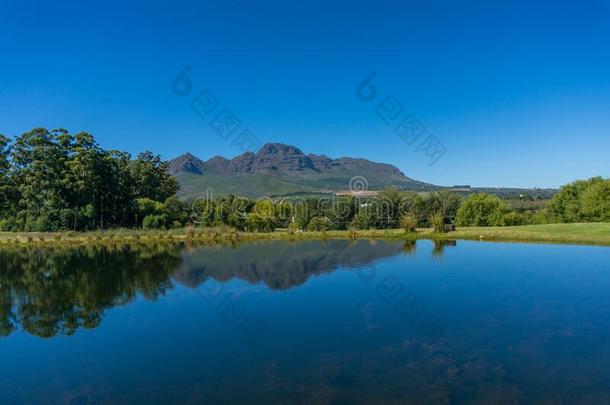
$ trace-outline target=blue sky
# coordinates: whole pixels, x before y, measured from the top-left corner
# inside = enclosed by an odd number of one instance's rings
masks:
[[[576,179],[610,174],[610,1],[559,2],[421,1],[211,1],[192,3],[183,1],[97,2],[0,2],[0,51],[0,133],[13,136],[37,126],[92,132],[103,146],[136,153],[147,148],[169,159],[189,150],[204,159],[216,155],[235,156],[241,150],[221,137],[189,107],[189,96],[179,97],[172,92],[172,80],[189,65],[193,94],[206,88],[263,142],[280,142],[296,145],[306,152],[324,153],[332,157],[355,156],[391,163],[415,179],[446,185],[554,187]],[[375,106],[391,95],[446,147],[447,152],[432,167],[416,145],[407,145],[375,112]],[[356,87],[373,71],[378,97],[368,104],[356,97]]]

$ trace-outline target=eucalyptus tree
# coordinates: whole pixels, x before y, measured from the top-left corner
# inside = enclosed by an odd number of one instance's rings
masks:
[[[179,187],[177,182],[167,171],[168,163],[149,152],[142,153],[134,161],[128,153],[112,150],[104,150],[90,133],[83,132],[73,135],[62,129],[50,131],[43,128],[36,128],[16,138],[9,151],[9,140],[5,137],[0,138],[0,190],[2,194],[0,201],[0,227],[16,230],[29,230],[46,231],[64,229],[79,230],[120,226],[131,226],[136,224],[136,198],[146,198],[160,202],[175,194]],[[12,215],[5,214],[9,207],[14,207]]]
[[[95,141],[92,135],[83,132],[74,136],[66,135],[64,145],[69,151],[69,158],[66,162],[64,174],[62,178],[66,192],[66,200],[67,208],[72,214],[71,224],[64,224],[65,227],[80,228],[94,227],[98,212],[97,207],[100,197],[101,186],[104,179],[100,171],[105,153]]]
[[[6,215],[14,202],[14,190],[11,183],[10,172],[10,139],[0,133],[0,218]]]
[[[35,228],[41,230],[50,230],[52,226],[52,215],[64,205],[63,197],[64,185],[62,180],[66,161],[68,160],[68,149],[57,140],[65,138],[67,131],[61,129],[50,131],[43,128],[36,128],[20,136],[15,140],[11,155],[14,166],[15,183],[19,194],[19,206],[21,219],[25,221],[25,229]]]
[[[171,176],[168,172],[168,162],[162,161],[159,155],[155,155],[151,152],[147,151],[138,155],[137,159],[132,162],[131,171],[134,183],[134,194],[139,198],[147,198],[158,201],[164,201],[179,190],[179,185],[176,179]]]

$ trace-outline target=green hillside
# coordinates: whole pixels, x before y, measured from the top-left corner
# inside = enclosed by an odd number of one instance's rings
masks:
[[[355,175],[354,173],[333,171],[332,173],[319,174],[301,173],[297,175],[252,173],[253,174],[217,174],[211,173],[197,174],[181,172],[175,174],[176,179],[180,182],[181,186],[178,196],[184,199],[190,200],[205,196],[208,189],[212,191],[213,196],[231,194],[255,198],[266,196],[271,197],[304,194],[332,193],[350,189],[350,181]],[[402,177],[388,177],[384,175],[377,175],[373,173],[366,176],[367,190],[380,190],[392,186],[402,189],[418,191],[427,191],[436,189],[440,187],[415,181]]]

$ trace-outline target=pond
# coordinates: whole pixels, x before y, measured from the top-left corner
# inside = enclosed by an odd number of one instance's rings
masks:
[[[229,246],[162,246],[0,251],[0,403],[94,403],[169,402],[214,403],[468,403],[610,403],[610,248],[596,247],[470,242],[338,241],[252,242]]]

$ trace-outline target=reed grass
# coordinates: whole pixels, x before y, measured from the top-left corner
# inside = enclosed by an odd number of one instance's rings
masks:
[[[244,232],[225,227],[219,228],[191,228],[164,230],[118,229],[85,232],[35,233],[12,233],[0,232],[0,247],[5,246],[80,246],[88,245],[105,246],[137,244],[171,244],[187,242],[191,244],[204,243],[235,243],[239,241],[266,240],[307,240],[348,239],[352,240],[365,239],[373,240],[384,239],[415,240],[419,239],[446,240],[464,239],[469,240],[531,242],[599,245],[610,246],[610,223],[590,223],[588,224],[560,224],[478,228],[458,228],[455,232],[439,233],[431,229],[417,229],[412,232],[405,232],[405,229],[374,230],[357,230],[353,228],[342,231],[325,230],[321,231],[296,231],[292,229],[279,230],[270,233]]]

